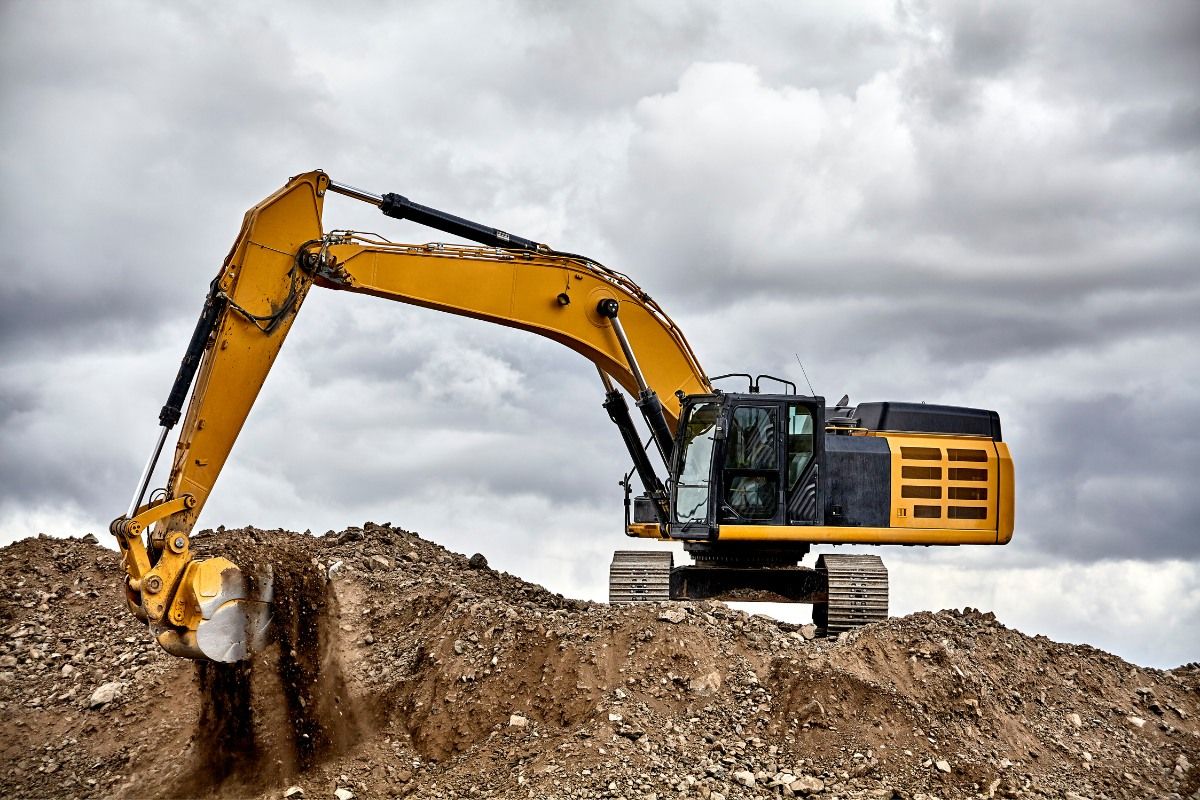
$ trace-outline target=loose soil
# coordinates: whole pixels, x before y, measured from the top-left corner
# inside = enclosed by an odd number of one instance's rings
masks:
[[[360,798],[737,798],[1200,797],[1200,664],[1163,671],[1135,666],[1094,648],[1027,636],[974,609],[916,614],[867,627],[841,640],[810,640],[805,629],[713,603],[616,607],[564,598],[392,526],[370,524],[323,536],[251,529],[204,532],[193,539],[199,556],[225,555],[250,571],[273,565],[278,642],[248,666],[198,665],[166,655],[125,608],[116,553],[82,539],[30,538],[0,549],[0,751],[0,797],[279,798],[294,785],[308,798],[330,798],[341,788]]]

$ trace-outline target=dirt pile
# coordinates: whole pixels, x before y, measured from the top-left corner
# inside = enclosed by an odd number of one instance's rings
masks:
[[[869,627],[841,641],[810,640],[808,630],[709,603],[618,608],[566,599],[389,525],[368,525],[321,537],[249,529],[196,536],[196,550],[227,555],[243,548],[293,553],[330,591],[323,617],[339,636],[320,656],[322,666],[340,658],[346,694],[362,706],[357,715],[337,714],[358,735],[350,749],[291,759],[279,743],[293,741],[304,716],[250,676],[254,750],[244,753],[251,767],[222,776],[202,758],[218,722],[203,720],[196,667],[158,651],[143,628],[124,610],[116,554],[83,540],[28,539],[0,550],[0,632],[0,795],[32,797],[281,797],[294,785],[308,798],[331,798],[338,789],[358,797],[676,798],[867,797],[1193,797],[1200,784],[1200,664],[1166,671],[1139,668],[1098,650],[1024,635],[975,610],[917,614]],[[339,689],[327,685],[304,702],[326,703]]]

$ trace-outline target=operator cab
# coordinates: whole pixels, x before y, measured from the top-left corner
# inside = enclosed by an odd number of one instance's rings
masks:
[[[750,393],[716,393],[681,397],[681,411],[663,509],[658,516],[648,497],[634,503],[634,526],[655,523],[656,535],[693,543],[725,539],[722,528],[744,541],[819,541],[831,528],[906,529],[961,531],[978,529],[999,533],[999,488],[1011,482],[1011,462],[1003,446],[998,415],[994,411],[919,403],[873,402],[848,407],[846,398],[828,409],[822,396],[756,393],[753,381]],[[813,525],[822,528],[822,537],[791,534],[779,529]],[[776,529],[754,532],[756,526]],[[646,535],[630,528],[631,535]]]
[[[824,459],[825,398],[751,392],[691,396],[684,399],[672,475],[668,529],[671,539],[704,540],[712,538],[719,525],[816,525],[822,523],[821,465]]]

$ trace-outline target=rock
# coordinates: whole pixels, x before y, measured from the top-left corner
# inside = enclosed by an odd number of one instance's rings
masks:
[[[951,766],[947,761],[943,760],[937,760],[934,765],[937,770],[943,773],[947,774],[951,773]]]
[[[381,555],[372,555],[368,561],[369,567],[374,570],[386,570],[391,569],[391,562],[385,557]]]
[[[485,556],[479,553],[475,553],[470,558],[468,562],[468,566],[473,569],[482,570],[488,568],[488,562]]]
[[[411,550],[404,554],[405,559],[412,562],[416,562],[420,560],[419,554],[415,550]]]
[[[522,715],[516,714],[510,714],[509,727],[524,728],[528,725],[528,719]]]
[[[304,790],[300,787],[295,785],[286,789],[283,793],[283,798],[286,800],[300,800],[305,797]]]
[[[337,788],[334,792],[335,800],[352,800],[355,796],[353,792],[345,788]]]
[[[817,631],[816,625],[810,623],[802,626],[799,631],[805,640],[812,640],[816,637]]]
[[[674,624],[678,624],[684,621],[687,616],[687,611],[682,608],[676,608],[665,611],[658,616],[658,620],[668,622]]]
[[[336,540],[338,544],[360,541],[364,538],[361,530],[350,528],[339,535]]]
[[[754,774],[748,771],[737,771],[732,774],[732,777],[735,782],[746,787],[751,787],[755,786],[755,778]]]
[[[688,691],[698,694],[708,694],[713,693],[720,689],[722,685],[722,678],[720,672],[715,669],[709,672],[691,679],[688,684]]]
[[[820,702],[814,699],[797,711],[796,720],[801,724],[815,718],[823,717],[825,713],[824,709]]]
[[[791,783],[788,788],[794,793],[801,795],[815,794],[823,792],[825,788],[824,782],[818,778],[811,776],[801,776]]]
[[[712,791],[709,795],[709,800],[727,800],[724,794],[718,791]]]
[[[1069,713],[1067,717],[1072,726],[1077,729],[1082,727],[1082,719],[1078,713]]]
[[[60,672],[63,678],[69,677],[77,671],[76,667],[69,663],[64,664]]]
[[[106,705],[116,699],[124,685],[124,683],[117,681],[106,683],[97,688],[92,694],[89,700],[89,708],[97,708]]]
[[[95,545],[99,543],[98,538],[94,534],[89,532],[81,538],[84,543]]]
[[[1143,718],[1135,716],[1130,716],[1126,718],[1130,724],[1136,728],[1140,729],[1144,727],[1146,721]]]
[[[1064,797],[1065,800],[1091,800],[1087,797],[1074,792],[1066,791]]]
[[[18,662],[17,658],[11,655],[0,656],[0,668],[12,668],[17,666]]]

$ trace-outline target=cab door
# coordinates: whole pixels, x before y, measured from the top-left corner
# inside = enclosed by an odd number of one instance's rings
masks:
[[[820,525],[821,493],[821,467],[824,451],[822,398],[787,396],[768,399],[736,400],[727,411],[726,435],[714,458],[714,485],[719,486],[716,507],[717,522],[746,525]]]
[[[719,463],[714,463],[714,469],[720,469],[718,508],[718,519],[721,523],[744,524],[785,524],[786,512],[785,492],[781,469],[786,438],[783,434],[782,406],[778,403],[740,402],[729,413],[727,431]]]
[[[824,453],[824,406],[821,398],[789,399],[783,408],[786,418],[786,439],[784,457],[787,513],[785,525],[818,525],[821,521],[820,515],[824,507],[821,494],[821,471]]]

